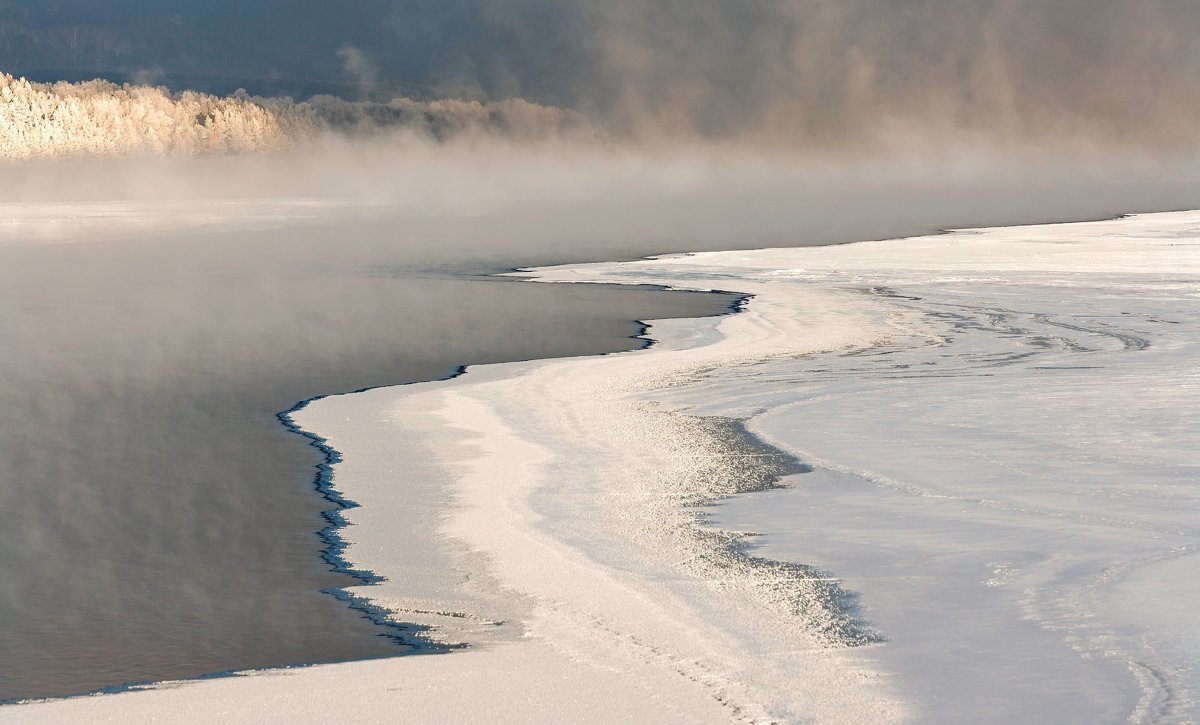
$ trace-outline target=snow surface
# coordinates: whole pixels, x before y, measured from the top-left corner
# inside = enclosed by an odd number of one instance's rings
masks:
[[[1196,548],[1200,527],[1198,336],[1200,284],[1200,213],[1188,212],[1079,224],[993,229],[847,246],[680,255],[629,263],[546,268],[525,274],[543,282],[644,282],[751,292],[754,300],[736,317],[655,322],[651,350],[607,356],[477,367],[454,380],[327,398],[294,416],[344,454],[333,484],[363,507],[348,511],[349,560],[388,579],[357,591],[404,620],[431,624],[442,641],[473,645],[450,654],[292,669],[122,694],[3,708],[0,718],[14,721],[144,719],[311,720],[332,711],[347,719],[667,721],[1193,721],[1200,718]],[[454,504],[440,513],[441,547],[415,562],[405,541],[405,517],[427,510],[429,491],[444,492]],[[813,470],[787,476],[788,487],[750,493],[795,470],[776,452],[789,451]],[[749,444],[736,420],[775,448]]]

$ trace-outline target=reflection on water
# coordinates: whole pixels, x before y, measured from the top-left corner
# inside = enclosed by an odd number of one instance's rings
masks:
[[[599,352],[633,346],[637,318],[708,314],[724,309],[728,297],[580,286],[549,286],[447,274],[469,262],[475,270],[489,266],[487,255],[443,246],[419,258],[375,227],[364,242],[352,231],[281,232],[0,249],[0,511],[0,699],[65,694],[132,681],[170,679],[233,669],[395,654],[402,651],[356,612],[318,590],[353,582],[329,571],[319,557],[320,510],[329,506],[311,488],[316,451],[281,427],[274,414],[312,395],[444,376],[459,364]]]

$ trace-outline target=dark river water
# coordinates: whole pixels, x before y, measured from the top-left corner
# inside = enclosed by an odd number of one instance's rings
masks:
[[[434,260],[400,253],[380,229],[318,231],[247,233],[0,249],[0,512],[0,699],[60,695],[136,681],[179,678],[234,669],[392,655],[405,651],[357,613],[320,589],[354,584],[320,559],[320,512],[330,507],[312,488],[316,451],[282,427],[274,414],[314,395],[442,377],[461,364],[593,353],[636,347],[637,318],[717,314],[731,302],[726,296],[584,286],[548,286],[476,277],[490,263],[476,252],[442,248]]]

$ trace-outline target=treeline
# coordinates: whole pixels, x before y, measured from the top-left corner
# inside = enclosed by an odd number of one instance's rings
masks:
[[[39,84],[0,73],[0,159],[55,158],[73,156],[124,156],[142,153],[172,155],[197,154],[207,152],[241,152],[278,149],[287,145],[300,129],[288,128],[276,113],[244,97],[221,98],[198,93],[169,94],[165,89],[141,86],[119,86],[99,80],[76,84],[67,83]]]
[[[428,101],[397,99],[387,103],[353,102],[325,96],[298,103],[290,99],[256,98],[240,92],[226,98],[195,92],[170,93],[166,88],[115,84],[100,80],[78,83],[42,84],[0,73],[0,160],[20,160],[82,156],[179,155],[279,151],[327,132],[357,135],[403,130],[441,140],[472,133],[498,134],[519,139],[540,138],[583,126],[574,113],[517,100],[488,104],[458,100]]]

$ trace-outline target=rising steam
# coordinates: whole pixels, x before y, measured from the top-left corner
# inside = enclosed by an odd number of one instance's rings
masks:
[[[927,139],[967,133],[1004,141],[1047,143],[1084,141],[1146,148],[1200,146],[1200,5],[1190,0],[772,0],[737,4],[722,0],[619,0],[585,5],[597,57],[591,87],[580,99],[631,126],[649,126],[663,133],[695,132],[707,136],[752,138],[790,145],[861,145],[898,130]]]

